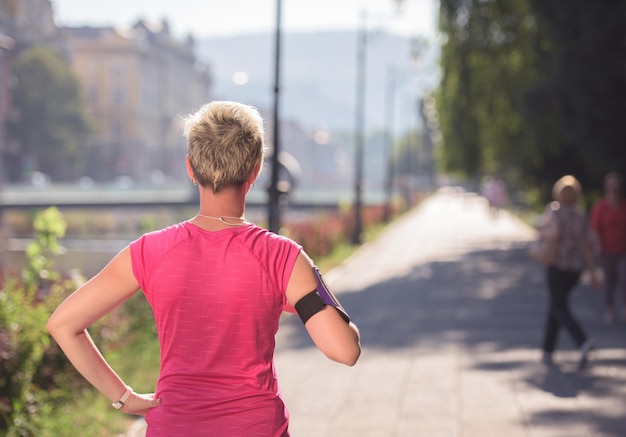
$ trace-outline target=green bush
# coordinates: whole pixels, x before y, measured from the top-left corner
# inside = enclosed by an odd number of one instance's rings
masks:
[[[0,434],[12,437],[105,435],[102,430],[110,429],[120,431],[124,429],[125,416],[117,414],[117,422],[107,415],[104,405],[108,402],[105,398],[94,396],[95,391],[75,370],[44,328],[49,316],[65,297],[77,287],[76,280],[66,279],[52,269],[53,258],[61,249],[57,239],[64,235],[65,227],[63,216],[53,207],[37,214],[34,221],[35,238],[27,250],[28,265],[19,277],[10,277],[2,285],[0,292]],[[98,323],[90,330],[96,341],[103,347],[103,351],[115,350],[119,345],[121,337],[131,329],[127,316],[117,313]],[[99,409],[84,407],[95,403],[103,408]]]
[[[39,289],[33,286],[29,287],[15,279],[8,279],[0,292],[0,407],[1,411],[0,430],[5,430],[8,436],[37,436],[46,435],[41,428],[41,422],[49,412],[51,406],[61,399],[70,397],[70,390],[59,391],[56,387],[59,380],[65,380],[72,371],[56,345],[51,340],[45,329],[45,324],[51,312],[58,304],[67,292],[68,284],[60,281],[52,286],[45,298],[39,296]]]
[[[26,288],[38,287],[40,291],[45,293],[47,287],[52,283],[59,280],[60,275],[52,269],[53,257],[64,251],[64,249],[59,243],[58,239],[65,235],[67,225],[60,211],[55,207],[50,207],[36,215],[33,224],[35,236],[34,240],[27,245],[26,252],[28,263],[27,267],[23,270],[22,275],[24,282]]]
[[[34,222],[35,238],[27,248],[28,267],[24,269],[20,278],[8,278],[0,290],[0,430],[6,431],[6,436],[32,436],[46,435],[41,428],[41,422],[57,398],[63,398],[64,394],[55,389],[56,381],[65,377],[70,370],[66,362],[57,358],[61,355],[57,346],[52,343],[44,325],[51,312],[74,285],[71,281],[61,279],[59,275],[50,269],[53,255],[59,252],[58,238],[64,236],[65,224],[57,208],[50,208],[36,215]]]

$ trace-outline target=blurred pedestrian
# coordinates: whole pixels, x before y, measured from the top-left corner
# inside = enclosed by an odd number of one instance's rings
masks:
[[[623,179],[621,174],[616,172],[607,173],[603,181],[604,196],[593,205],[591,213],[591,227],[599,244],[605,297],[606,321],[611,322],[616,320],[615,292],[621,277],[623,290],[622,307],[622,318],[626,322],[626,280],[624,276],[626,265],[626,200],[623,196]]]
[[[501,209],[506,207],[508,203],[508,191],[507,184],[501,178],[488,175],[483,178],[482,182],[481,193],[487,200],[490,217],[497,218]]]
[[[283,310],[298,312],[315,345],[331,359],[350,366],[355,364],[360,354],[359,332],[328,288],[311,260],[293,240],[272,233],[246,220],[244,213],[246,196],[261,171],[265,151],[262,119],[255,108],[237,103],[214,101],[185,119],[184,133],[187,138],[188,153],[185,161],[190,179],[199,188],[199,212],[189,220],[143,235],[117,254],[105,268],[66,299],[50,317],[46,326],[77,370],[122,412],[146,416],[147,436],[274,436],[287,437],[289,416],[278,386],[274,363],[275,337]],[[141,289],[154,313],[161,352],[160,372],[155,394],[137,394],[111,369],[90,338],[87,328],[126,301]]]
[[[583,367],[587,360],[588,354],[594,346],[594,342],[585,332],[570,310],[569,299],[572,292],[579,282],[582,271],[586,268],[590,270],[592,286],[595,287],[597,283],[587,218],[579,204],[582,194],[581,184],[572,175],[567,175],[558,180],[553,187],[552,195],[555,201],[545,209],[551,211],[550,224],[549,228],[553,230],[548,237],[556,244],[556,253],[555,260],[547,266],[546,275],[549,294],[549,305],[544,333],[543,350],[543,361],[552,364],[552,355],[555,350],[560,329],[565,328],[579,349],[579,367]]]

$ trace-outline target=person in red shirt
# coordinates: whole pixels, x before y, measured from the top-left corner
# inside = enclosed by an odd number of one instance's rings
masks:
[[[295,241],[248,222],[244,215],[246,196],[261,171],[265,149],[262,119],[256,108],[234,102],[213,101],[186,118],[184,130],[189,150],[185,160],[190,180],[198,189],[200,201],[198,213],[186,221],[142,235],[117,254],[104,269],[69,296],[48,319],[47,328],[76,369],[118,409],[126,413],[145,416],[148,437],[221,437],[244,436],[289,437],[289,414],[278,385],[274,362],[275,338],[282,311],[297,312],[314,344],[330,359],[349,366],[356,364],[361,352],[359,331],[326,285],[312,261]],[[160,345],[160,371],[154,394],[136,394],[107,363],[90,337],[87,328],[140,291],[144,293],[153,311]]]
[[[613,322],[616,318],[614,299],[615,292],[621,276],[624,288],[623,311],[622,317],[626,322],[626,279],[623,272],[626,267],[626,200],[623,196],[623,178],[621,174],[616,172],[611,172],[604,177],[604,197],[596,202],[592,207],[590,224],[599,244],[601,261],[604,279],[606,318],[608,322]]]

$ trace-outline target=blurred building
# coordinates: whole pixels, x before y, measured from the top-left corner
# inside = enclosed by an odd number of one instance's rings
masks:
[[[69,63],[83,84],[88,108],[98,124],[98,132],[88,146],[90,151],[88,161],[93,165],[85,172],[96,179],[106,180],[116,177],[131,183],[164,182],[164,178],[180,178],[186,175],[183,160],[185,145],[180,124],[181,117],[193,112],[211,98],[211,75],[207,66],[200,63],[194,53],[194,40],[190,36],[184,41],[178,41],[171,35],[167,20],[156,25],[141,20],[129,29],[121,30],[108,27],[65,27],[60,29],[69,49]]]
[[[12,35],[21,48],[42,43],[54,43],[58,37],[58,30],[54,22],[52,5],[50,0],[0,0],[5,18],[9,20]]]

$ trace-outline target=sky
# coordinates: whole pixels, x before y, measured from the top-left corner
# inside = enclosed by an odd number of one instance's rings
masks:
[[[180,37],[191,34],[197,39],[232,36],[244,34],[275,31],[278,0],[70,0],[52,0],[56,25],[62,26],[110,26],[120,28],[130,27],[139,17],[159,23],[166,16],[172,33]],[[436,34],[436,0],[314,0],[281,0],[281,31],[286,32],[305,32],[325,30],[344,30],[355,29],[365,21],[369,28],[383,29],[387,32],[411,37],[418,36],[430,39]]]

